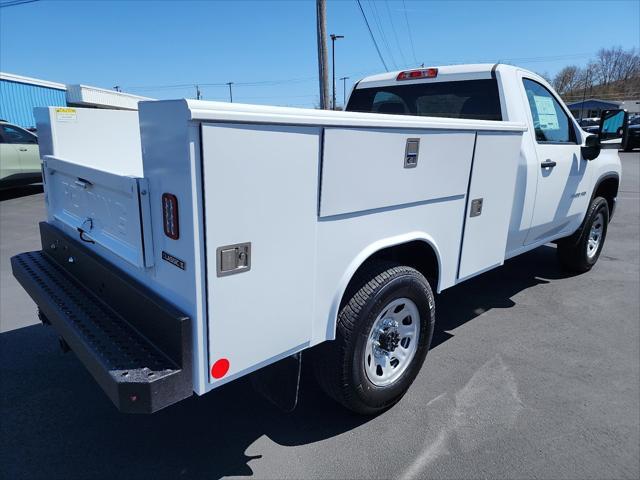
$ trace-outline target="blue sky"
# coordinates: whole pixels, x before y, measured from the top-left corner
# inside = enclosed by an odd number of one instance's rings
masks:
[[[234,102],[305,106],[317,104],[318,90],[314,1],[79,1],[45,0],[0,10],[0,70],[65,83],[80,83],[110,88],[118,84],[127,92],[158,98],[193,98],[198,83],[204,99],[228,100],[228,87],[205,85],[234,81]],[[552,75],[567,64],[585,65],[600,48],[618,45],[628,48],[640,46],[640,1],[470,1],[360,0],[390,71],[423,62],[427,65],[502,61]],[[336,75],[351,77],[346,86],[365,75],[384,71],[355,0],[327,1],[327,32],[345,35],[336,45]],[[337,97],[342,100],[342,85],[339,81]]]

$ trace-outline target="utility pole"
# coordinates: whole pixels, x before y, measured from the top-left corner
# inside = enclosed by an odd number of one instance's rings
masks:
[[[196,93],[196,99],[199,100],[201,99],[201,92],[198,85],[195,85]]]
[[[335,63],[335,40],[344,38],[344,35],[338,35],[332,34],[330,35],[332,42],[332,82],[333,86],[332,95],[332,109],[335,110],[336,102],[336,86]]]
[[[346,76],[339,79],[343,81],[343,108],[346,107],[346,80],[350,78]]]
[[[587,69],[584,86],[583,89],[583,95],[581,108],[580,113],[580,121],[583,121],[584,107],[586,96],[587,83],[589,82],[590,71]]]
[[[233,102],[232,88],[233,82],[227,82],[226,84],[228,85],[229,89],[230,103],[234,103]]]
[[[326,0],[316,0],[317,34],[318,63],[319,73],[320,107],[322,109],[328,109],[328,67],[326,33]]]

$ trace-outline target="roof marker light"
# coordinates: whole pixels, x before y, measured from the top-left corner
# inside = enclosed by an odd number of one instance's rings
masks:
[[[421,69],[404,71],[399,73],[396,79],[397,81],[406,80],[411,80],[427,78],[436,78],[438,73],[438,68],[427,68],[425,69]]]

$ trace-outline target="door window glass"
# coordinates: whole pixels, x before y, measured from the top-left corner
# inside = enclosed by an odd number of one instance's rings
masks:
[[[538,83],[528,79],[524,79],[523,82],[533,119],[534,127],[537,141],[542,142],[553,142],[566,143],[575,142],[575,135],[568,116],[554,97],[545,87]]]
[[[16,127],[9,125],[1,125],[0,127],[2,130],[2,136],[4,140],[4,143],[21,144],[33,144],[37,143],[37,137],[34,135],[26,131]]]

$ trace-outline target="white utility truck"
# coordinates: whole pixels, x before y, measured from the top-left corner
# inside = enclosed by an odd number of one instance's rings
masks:
[[[434,294],[503,264],[505,260],[550,242],[556,242],[560,261],[569,269],[585,273],[598,259],[615,205],[621,166],[615,147],[626,127],[623,110],[604,113],[600,138],[583,132],[546,80],[523,69],[505,65],[468,65],[427,68],[371,76],[355,84],[345,112],[181,100],[140,102],[139,112],[47,108],[36,111],[43,163],[47,221],[40,223],[42,250],[12,257],[13,273],[37,304],[41,320],[56,329],[64,348],[71,348],[120,410],[126,412],[153,412],[194,394],[202,394],[280,360],[300,362],[306,349],[321,386],[331,397],[358,413],[373,414],[397,402],[413,382],[428,352],[435,321]]]

